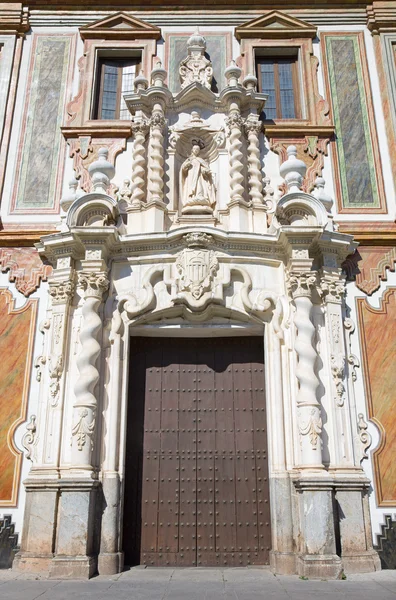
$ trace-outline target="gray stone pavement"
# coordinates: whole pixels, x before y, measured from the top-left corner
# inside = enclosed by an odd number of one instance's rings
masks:
[[[371,574],[349,575],[346,580],[335,581],[319,580],[302,580],[297,576],[274,576],[268,568],[231,568],[227,569],[207,568],[184,569],[162,568],[146,568],[137,567],[118,575],[109,577],[99,576],[87,581],[67,581],[49,580],[35,574],[17,574],[12,571],[0,571],[0,600],[7,600],[130,600],[314,600],[336,600],[344,598],[351,600],[396,600],[396,571],[383,571]]]

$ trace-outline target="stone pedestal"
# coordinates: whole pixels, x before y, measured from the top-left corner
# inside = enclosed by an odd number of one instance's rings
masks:
[[[332,487],[319,480],[316,486],[314,482],[301,480],[295,483],[299,493],[300,531],[300,547],[297,562],[297,571],[299,575],[311,578],[322,578],[337,579],[341,577],[342,569],[341,558],[337,555],[336,544],[336,533],[333,497],[334,493]]]
[[[237,201],[230,201],[229,206],[229,231],[242,231],[247,232],[251,230],[250,226],[251,212],[248,203],[241,199]]]
[[[97,572],[97,561],[99,525],[99,519],[101,491],[99,481],[74,481],[69,483],[62,483],[60,490],[57,531],[55,547],[55,555],[51,564],[49,574],[51,578],[89,578]]]
[[[368,519],[368,505],[366,508],[367,500],[365,490],[361,488],[349,489],[338,489],[336,493],[336,499],[339,517],[342,561],[345,572],[350,573],[370,572],[382,569],[381,568],[379,556],[372,546],[371,530]],[[367,517],[365,514],[367,508]]]
[[[40,481],[40,487],[36,486],[31,486],[29,482],[25,482],[27,492],[26,497],[21,549],[16,556],[13,565],[13,569],[18,571],[37,572],[48,572],[53,557],[54,547],[54,534],[56,523],[58,488],[57,481],[46,484]]]
[[[164,232],[164,218],[166,207],[165,203],[155,200],[157,201],[149,201],[145,207],[144,220],[144,227],[145,231],[150,232]]]
[[[293,532],[293,512],[291,500],[291,485],[290,478],[286,475],[280,476],[272,476],[270,490],[273,515],[271,527],[272,531],[272,549],[270,552],[270,565],[274,573],[281,574],[294,574],[296,571],[296,557],[294,549]]]
[[[120,533],[119,529],[120,519],[120,482],[118,473],[114,473],[105,475],[102,483],[103,489],[103,511],[101,531],[100,552],[98,559],[98,570],[100,575],[110,575],[122,572],[124,561],[124,553],[119,551],[119,545]]]

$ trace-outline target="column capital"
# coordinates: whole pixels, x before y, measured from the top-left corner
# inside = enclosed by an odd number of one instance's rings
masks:
[[[304,297],[311,298],[312,292],[316,285],[317,279],[316,273],[312,271],[302,272],[291,271],[288,276],[287,285],[293,299]]]
[[[80,271],[78,274],[78,283],[79,287],[83,290],[85,298],[91,297],[96,299],[101,300],[103,295],[107,290],[109,286],[109,281],[107,273],[103,271],[98,272],[94,272]]]
[[[67,280],[53,280],[49,282],[49,293],[52,299],[52,305],[58,305],[67,304],[71,302],[73,298],[75,291],[75,283],[74,279],[69,279]]]
[[[342,304],[345,294],[346,288],[345,284],[345,280],[338,277],[334,277],[326,275],[319,280],[318,291],[324,302],[327,303]]]

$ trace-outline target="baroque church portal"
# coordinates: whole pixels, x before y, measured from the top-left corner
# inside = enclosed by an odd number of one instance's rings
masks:
[[[361,214],[365,223],[390,213],[385,200],[386,158],[379,148],[368,81],[364,43],[371,49],[368,29],[348,31],[348,19],[332,13],[324,30],[317,9],[309,8],[313,23],[273,9],[244,18],[237,12],[220,27],[221,15],[206,15],[200,31],[190,16],[165,22],[163,13],[100,12],[67,8],[62,27],[53,25],[52,4],[46,13],[34,1],[16,29],[0,37],[2,58],[13,35],[16,58],[28,27],[34,28],[12,77],[26,73],[26,105],[16,109],[24,137],[18,155],[8,154],[15,184],[11,191],[9,173],[3,182],[10,202],[2,203],[3,238],[23,229],[23,248],[0,249],[1,282],[0,295],[4,334],[21,345],[6,349],[15,364],[14,400],[10,396],[0,495],[0,506],[11,507],[21,533],[13,568],[20,571],[42,571],[54,578],[117,574],[126,566],[231,566],[268,565],[277,573],[337,579],[345,572],[367,572],[382,568],[372,539],[395,495],[388,475],[393,455],[380,431],[393,423],[375,385],[372,337],[382,309],[356,296],[357,285],[377,291],[395,265],[388,257],[376,270],[370,253],[364,277],[358,278],[358,244],[353,235]],[[45,106],[45,122],[39,142],[34,136]],[[368,454],[373,435],[380,453]],[[22,214],[31,227],[16,224]],[[12,135],[6,118],[3,135]],[[385,357],[384,376],[391,380]]]

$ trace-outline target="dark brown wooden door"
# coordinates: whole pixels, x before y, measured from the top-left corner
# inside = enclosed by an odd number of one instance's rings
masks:
[[[207,565],[239,566],[251,564],[268,564],[270,544],[270,520],[263,354],[263,340],[257,337],[203,339],[197,338],[133,338],[130,359],[130,390],[125,478],[124,523],[124,547],[126,564],[202,566]]]

